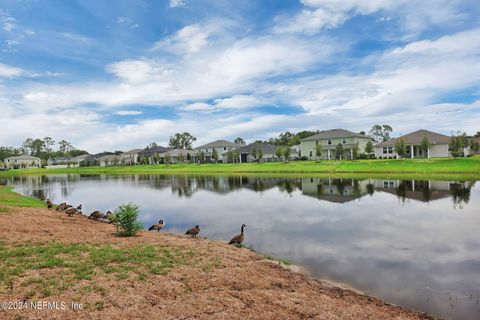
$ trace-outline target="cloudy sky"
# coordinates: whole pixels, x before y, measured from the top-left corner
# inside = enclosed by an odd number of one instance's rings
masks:
[[[153,141],[166,145],[170,135],[180,131],[190,131],[202,144],[217,139],[232,139],[239,136],[248,141],[266,139],[286,130],[292,131],[343,128],[355,131],[367,130],[374,124],[391,124],[396,135],[422,128],[449,134],[457,130],[473,133],[480,130],[480,7],[478,0],[285,0],[281,1],[227,0],[104,1],[92,0],[73,1],[1,0],[0,5],[0,145],[17,146],[26,138],[50,136],[56,140],[67,139],[75,146],[94,152],[142,147]]]

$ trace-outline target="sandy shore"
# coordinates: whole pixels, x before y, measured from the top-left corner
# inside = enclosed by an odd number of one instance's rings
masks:
[[[427,315],[389,304],[377,299],[315,279],[303,274],[286,269],[245,248],[237,248],[222,242],[203,239],[191,239],[186,236],[143,231],[138,237],[121,238],[114,236],[115,226],[90,220],[83,216],[69,217],[62,213],[46,209],[12,208],[0,214],[0,240],[4,246],[13,247],[27,243],[106,244],[120,248],[130,247],[141,244],[160,245],[173,250],[191,250],[201,263],[183,265],[172,269],[166,274],[151,274],[140,282],[132,278],[120,279],[98,271],[91,280],[80,280],[60,293],[44,297],[36,296],[36,300],[74,302],[87,306],[80,310],[67,309],[63,310],[0,310],[0,319],[297,319],[433,319]],[[61,271],[54,268],[46,268],[27,272],[15,279],[11,285],[0,290],[0,301],[29,301],[29,287],[22,285],[30,277],[54,275]],[[103,289],[87,291],[81,289],[90,286]],[[216,261],[205,268],[209,261]]]

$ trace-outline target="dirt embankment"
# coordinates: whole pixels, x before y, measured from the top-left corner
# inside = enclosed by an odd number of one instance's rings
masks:
[[[14,248],[25,244],[48,243],[108,245],[117,248],[126,248],[138,245],[162,246],[166,250],[191,250],[195,263],[185,263],[160,274],[149,274],[139,280],[133,277],[115,277],[108,273],[98,272],[90,279],[79,280],[57,291],[44,294],[32,293],[29,277],[46,277],[59,274],[64,271],[47,264],[45,268],[20,274],[7,286],[3,285],[0,294],[0,301],[50,301],[75,302],[84,306],[79,311],[68,307],[64,310],[0,310],[0,319],[83,319],[431,319],[428,316],[396,306],[387,304],[380,300],[335,287],[328,284],[288,270],[273,262],[265,261],[261,256],[243,248],[236,248],[221,242],[202,239],[192,239],[185,236],[144,231],[138,237],[120,238],[114,235],[114,226],[90,220],[82,216],[69,217],[64,214],[45,209],[23,208],[9,208],[8,212],[0,213],[0,239],[4,247]]]

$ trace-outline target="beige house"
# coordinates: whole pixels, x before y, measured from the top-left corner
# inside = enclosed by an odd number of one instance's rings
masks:
[[[375,145],[375,157],[380,159],[391,158],[399,158],[398,154],[395,151],[395,143],[402,138],[406,146],[406,158],[427,158],[450,157],[449,147],[450,137],[445,135],[425,130],[418,130],[416,131]],[[420,145],[422,141],[426,137],[430,144],[427,150],[423,150]]]
[[[168,164],[183,163],[192,162],[196,162],[197,155],[197,151],[195,150],[179,149],[172,149],[159,155],[161,164],[162,163]]]
[[[110,154],[99,157],[97,159],[99,166],[105,167],[106,166],[116,166],[120,164],[120,156],[119,156],[115,154]]]
[[[222,154],[238,148],[243,147],[243,145],[237,144],[224,140],[219,140],[200,146],[194,149],[198,152],[198,153],[203,152],[205,157],[205,161],[208,162],[214,161],[212,157],[212,156],[215,150],[216,151],[218,155],[218,160],[222,160]]]
[[[143,151],[143,149],[134,149],[129,151],[128,151],[121,154],[120,157],[120,161],[122,165],[134,165],[138,164],[139,153]]]
[[[301,156],[306,157],[310,160],[318,160],[322,159],[326,160],[341,159],[353,159],[353,153],[352,149],[356,143],[358,145],[360,153],[364,153],[368,141],[374,142],[372,138],[368,136],[342,129],[333,129],[331,130],[325,130],[301,140],[300,148]],[[340,157],[336,153],[336,149],[339,144],[342,146],[343,153]],[[320,145],[322,153],[320,157],[316,156],[317,145]]]
[[[23,155],[19,156],[15,156],[7,158],[4,161],[4,168],[7,169],[22,169],[37,168],[41,167],[41,159],[37,157],[26,155]]]

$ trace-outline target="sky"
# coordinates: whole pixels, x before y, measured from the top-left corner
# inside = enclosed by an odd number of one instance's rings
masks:
[[[342,128],[356,132],[367,131],[375,124],[390,124],[395,137],[419,129],[426,129],[449,135],[459,130],[472,134],[480,130],[480,4],[477,0],[280,0],[276,1],[182,0],[149,1],[137,0],[69,0],[0,0],[0,146],[19,146],[27,137],[65,139],[78,148],[94,152],[143,148],[153,141],[165,146],[173,133],[186,131],[197,137],[197,145],[220,139],[232,140],[240,136],[248,142],[273,137],[284,131],[319,130]]]

